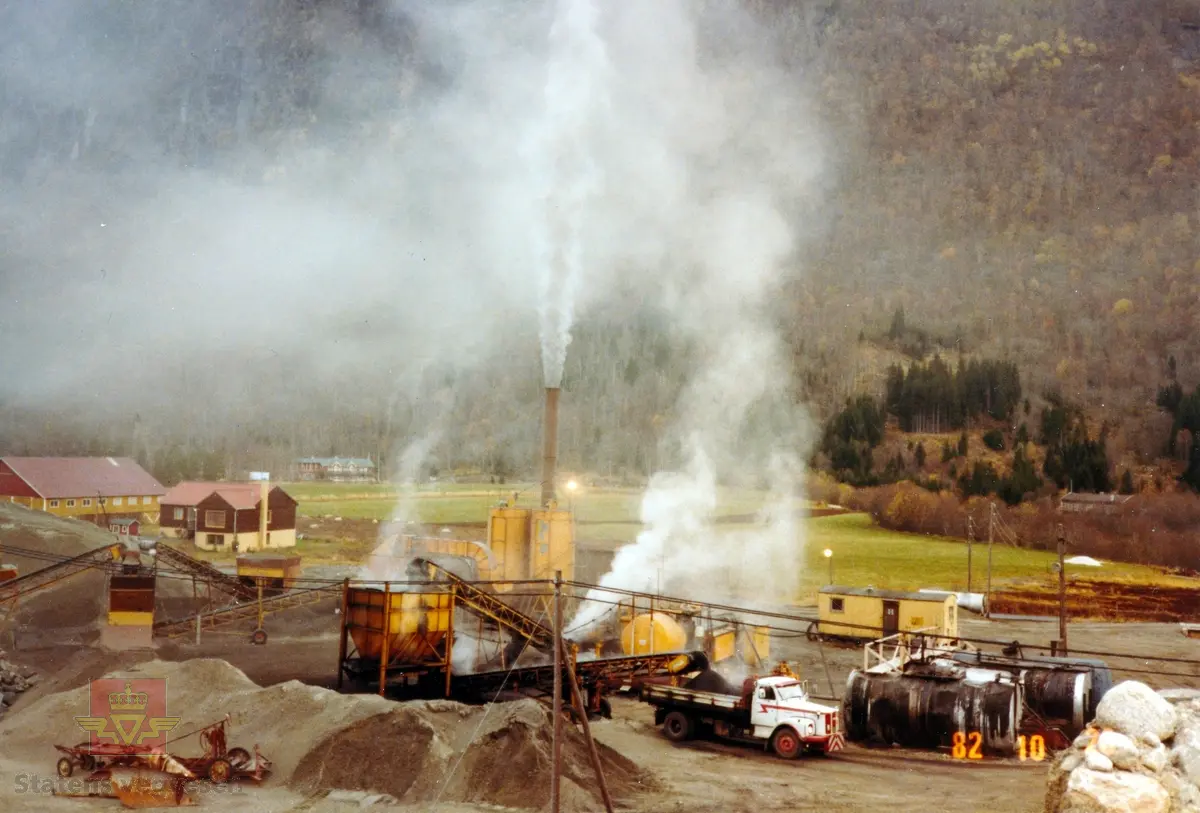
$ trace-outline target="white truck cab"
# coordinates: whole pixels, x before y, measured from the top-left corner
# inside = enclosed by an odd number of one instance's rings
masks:
[[[756,681],[753,697],[749,699],[752,733],[755,738],[769,741],[776,751],[798,752],[805,747],[817,747],[826,752],[843,749],[843,742],[838,723],[838,709],[810,702],[806,684],[788,676],[769,676]]]

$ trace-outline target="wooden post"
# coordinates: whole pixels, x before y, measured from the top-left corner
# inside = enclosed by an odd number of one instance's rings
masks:
[[[553,698],[551,813],[560,813],[560,805],[562,737],[562,678],[563,668],[561,570],[556,570],[554,580],[554,651]]]
[[[985,600],[985,608],[986,616],[990,618],[991,614],[992,576],[994,522],[994,516],[995,510],[994,505],[989,504],[988,539],[988,557],[987,584]]]
[[[451,585],[450,595],[446,645],[445,674],[445,685],[444,692],[446,699],[451,696],[452,658],[454,643],[454,621],[456,598],[456,585]]]
[[[974,531],[973,518],[968,516],[967,520],[968,524],[967,533],[967,583],[966,592],[970,594],[972,585],[972,552]]]
[[[1058,572],[1059,582],[1059,644],[1062,656],[1066,656],[1068,652],[1067,637],[1067,623],[1065,599],[1066,595],[1065,562],[1065,548],[1066,542],[1063,527],[1060,523],[1057,529]]]
[[[613,803],[607,785],[599,755],[591,734],[586,705],[583,700],[574,669],[570,659],[566,659],[566,664],[573,700],[588,747],[590,757],[607,813],[614,813]]]
[[[381,644],[379,672],[379,696],[385,696],[387,668],[390,655],[390,616],[391,612],[390,591],[390,582],[384,582],[384,592],[383,625]]]
[[[349,578],[344,578],[341,606],[341,628],[339,642],[339,654],[337,684],[337,689],[341,690],[343,686],[344,670],[347,653],[347,640],[349,623],[348,614],[348,600]]]
[[[268,527],[269,503],[269,482],[265,477],[261,482],[259,537],[259,551],[267,551]]]
[[[256,579],[257,589],[257,624],[256,629],[262,629],[264,620],[263,597],[263,579],[260,577]]]
[[[201,618],[201,614],[197,612],[196,616],[195,635],[195,644],[198,645],[201,643],[201,629],[202,623]]]

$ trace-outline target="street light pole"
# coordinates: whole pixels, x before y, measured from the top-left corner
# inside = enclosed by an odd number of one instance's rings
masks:
[[[829,569],[829,585],[833,586],[833,551],[827,547],[823,552],[823,554],[828,561]]]

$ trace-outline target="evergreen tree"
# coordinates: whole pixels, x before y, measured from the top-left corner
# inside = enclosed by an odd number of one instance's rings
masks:
[[[1122,475],[1120,482],[1119,493],[1126,495],[1130,495],[1136,493],[1131,471],[1130,469],[1125,469]]]
[[[915,460],[918,468],[923,468],[926,460],[926,452],[922,441],[917,443],[914,453]]]

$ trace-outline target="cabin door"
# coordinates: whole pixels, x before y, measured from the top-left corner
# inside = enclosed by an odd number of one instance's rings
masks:
[[[899,602],[883,600],[883,637],[893,635],[899,632]]]

